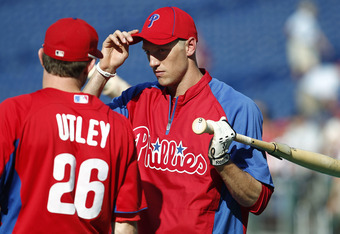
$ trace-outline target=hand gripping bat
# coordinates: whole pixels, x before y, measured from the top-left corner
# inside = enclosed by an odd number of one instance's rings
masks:
[[[340,161],[328,156],[321,154],[303,150],[294,148],[284,144],[273,142],[267,142],[252,138],[236,133],[235,141],[251,146],[260,150],[265,151],[271,155],[281,159],[283,158],[289,161],[312,170],[320,172],[331,176],[340,177]],[[206,120],[202,118],[198,118],[193,121],[192,128],[195,134],[201,134],[206,133],[213,134],[214,132],[212,126],[208,124]]]

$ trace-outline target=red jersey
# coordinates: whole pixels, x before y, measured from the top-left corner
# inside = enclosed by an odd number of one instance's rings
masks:
[[[40,232],[57,233],[108,233],[112,222],[118,219],[124,221],[126,216],[138,221],[138,212],[145,207],[141,199],[142,195],[139,173],[136,158],[136,149],[131,126],[125,117],[113,112],[95,96],[79,93],[69,93],[54,89],[48,88],[36,92],[8,99],[0,104],[0,188],[1,224],[0,231],[7,233],[36,233]]]
[[[212,135],[205,134],[197,136],[192,130],[192,122],[198,117],[218,121],[222,116],[226,116],[229,122],[236,132],[261,140],[262,128],[262,114],[251,99],[236,91],[226,84],[211,77],[206,71],[201,71],[205,74],[198,83],[186,91],[184,95],[173,98],[169,95],[164,87],[160,86],[157,82],[138,85],[127,90],[119,97],[112,100],[110,107],[128,117],[133,127],[136,140],[138,155],[138,161],[144,190],[148,205],[148,210],[143,211],[139,225],[139,233],[205,233],[245,233],[248,219],[248,213],[255,210],[243,207],[234,200],[218,173],[210,163],[208,157],[208,149]],[[233,142],[230,147],[231,158],[238,167],[250,174],[256,179],[271,188],[273,184],[264,152],[243,144]],[[271,194],[270,189],[267,194],[264,186],[263,193],[259,203],[266,204]]]

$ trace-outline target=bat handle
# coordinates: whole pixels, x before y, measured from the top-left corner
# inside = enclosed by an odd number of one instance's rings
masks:
[[[194,120],[192,124],[192,128],[193,132],[199,135],[204,133],[213,134],[214,132],[214,131],[213,127],[209,124],[208,123],[204,118],[199,117]]]
[[[240,134],[236,133],[236,135],[234,141],[248,145],[252,146],[258,149],[266,151],[270,153],[276,151],[276,144],[271,143],[259,140]],[[214,129],[213,128],[205,119],[200,117],[201,118],[198,118],[193,121],[192,128],[194,132],[195,133],[199,135],[205,133],[213,134],[214,133]]]

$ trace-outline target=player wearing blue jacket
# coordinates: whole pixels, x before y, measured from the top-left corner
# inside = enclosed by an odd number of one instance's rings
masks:
[[[139,233],[246,233],[249,211],[259,215],[267,205],[273,190],[272,180],[264,153],[248,146],[228,140],[224,146],[225,153],[219,158],[215,158],[211,150],[215,143],[210,144],[212,136],[207,134],[198,136],[192,132],[191,125],[195,118],[200,117],[216,121],[225,117],[236,132],[258,139],[262,138],[262,115],[253,101],[224,83],[211,77],[206,70],[198,68],[195,53],[198,39],[195,24],[190,15],[175,7],[164,7],[153,12],[147,19],[140,34],[135,31],[125,32],[117,31],[104,40],[102,52],[104,56],[85,90],[98,95],[106,81],[127,58],[129,45],[143,40],[143,48],[146,53],[149,63],[157,78],[157,82],[140,84],[127,90],[119,97],[113,99],[109,106],[114,110],[125,115],[132,124],[138,152],[138,163],[149,209],[142,214],[139,229]],[[218,126],[229,131],[230,127],[220,121]]]

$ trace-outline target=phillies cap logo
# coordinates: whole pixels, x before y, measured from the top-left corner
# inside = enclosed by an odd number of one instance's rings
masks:
[[[159,14],[152,14],[154,15],[150,16],[149,20],[150,22],[148,26],[148,28],[152,27],[153,23],[159,19],[160,18]]]

